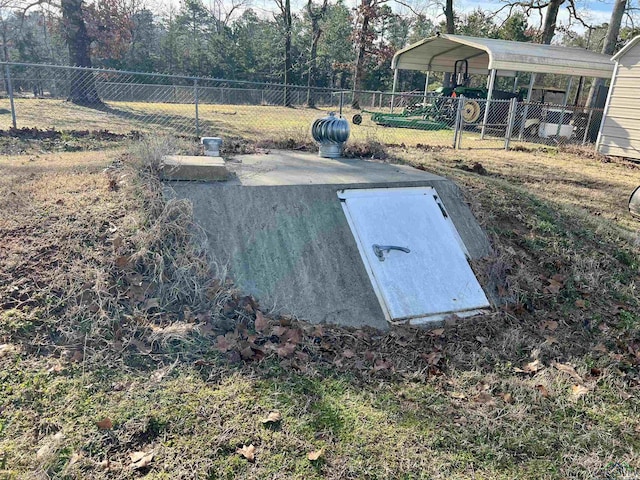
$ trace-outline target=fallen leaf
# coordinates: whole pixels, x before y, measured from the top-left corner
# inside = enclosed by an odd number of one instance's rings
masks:
[[[296,345],[292,343],[286,343],[286,344],[279,346],[276,350],[277,355],[282,358],[286,358],[292,355],[296,348]]]
[[[546,329],[551,331],[555,331],[558,327],[558,322],[554,320],[547,320],[541,323],[541,329]]]
[[[73,362],[77,363],[83,361],[84,357],[84,355],[82,351],[80,350],[75,350],[70,359],[71,362]]]
[[[602,375],[602,370],[596,367],[592,367],[590,370],[590,372],[591,376],[596,377],[600,377],[598,376]]]
[[[242,359],[247,361],[253,359],[255,355],[255,354],[254,350],[249,346],[244,347],[241,351],[240,349],[240,354],[242,358]]]
[[[154,455],[154,451],[145,452],[139,451],[130,454],[131,463],[130,466],[133,469],[141,469],[146,467],[150,464],[153,459]]]
[[[284,341],[296,345],[302,342],[303,334],[301,330],[297,328],[290,328],[282,335],[282,341]]]
[[[0,358],[10,354],[15,353],[19,351],[17,347],[11,344],[0,344]]]
[[[110,430],[113,428],[113,424],[110,418],[106,417],[101,420],[97,422],[96,423],[97,427],[102,430]]]
[[[557,344],[558,342],[556,337],[552,336],[545,335],[544,338],[545,338],[545,342],[543,343],[547,343],[549,345]]]
[[[219,351],[223,353],[228,351],[232,348],[232,344],[231,343],[227,338],[227,337],[223,335],[220,335],[216,337],[216,341],[215,348]]]
[[[512,402],[514,401],[511,393],[503,393],[502,396],[504,402],[510,404],[514,403]]]
[[[255,453],[256,447],[252,444],[251,444],[247,446],[244,445],[240,448],[239,448],[235,451],[242,456],[250,462],[253,462],[255,459]]]
[[[607,348],[604,344],[600,343],[593,348],[594,351],[597,351],[603,353],[608,353],[608,349]]]
[[[454,391],[449,394],[450,396],[451,397],[455,399],[466,399],[466,395],[463,393]]]
[[[316,461],[323,457],[324,455],[324,449],[320,449],[318,450],[312,451],[307,454],[307,456],[308,460],[312,461]]]
[[[342,356],[348,359],[349,359],[353,358],[355,354],[352,350],[348,349],[346,349],[342,352]]]
[[[374,372],[377,372],[383,370],[389,369],[392,365],[390,362],[385,361],[381,359],[378,359],[375,363],[374,367],[373,368]]]
[[[70,458],[68,464],[68,466],[72,466],[73,465],[82,459],[82,455],[75,452],[74,452]]]
[[[272,412],[270,412],[267,417],[262,419],[261,422],[264,424],[268,424],[280,422],[282,418],[280,412],[276,411]]]
[[[584,308],[586,307],[586,303],[584,299],[577,299],[575,302],[575,306],[579,308]]]
[[[581,383],[583,383],[583,379],[580,376],[571,365],[563,364],[556,362],[555,362],[551,365],[555,368],[563,372],[568,374],[574,378],[576,380]]]
[[[571,387],[571,391],[572,395],[576,398],[579,398],[589,392],[588,388],[582,385],[574,385]]]
[[[118,250],[123,244],[124,243],[122,237],[118,235],[113,238],[112,243],[115,250]]]
[[[130,257],[128,256],[123,256],[125,255],[116,257],[115,262],[116,267],[122,269],[126,268],[129,265],[130,261]]]
[[[517,367],[513,370],[519,373],[534,373],[544,368],[544,365],[538,360],[534,360],[534,361],[527,364],[521,369]]]
[[[434,329],[429,332],[429,336],[430,335],[437,337],[441,336],[444,334],[445,330],[444,328],[440,328],[438,329]]]
[[[436,351],[425,354],[421,354],[420,356],[430,365],[437,365],[443,357],[442,353],[437,351]]]
[[[269,323],[260,310],[256,310],[256,317],[254,325],[255,325],[255,330],[258,332],[265,332],[269,325]]]
[[[547,388],[544,385],[540,384],[538,385],[536,385],[535,388],[540,392],[541,396],[545,397],[546,399],[549,395],[549,392]]]
[[[551,280],[548,285],[544,288],[544,292],[546,293],[557,294],[559,293],[563,285],[562,284],[555,281]]]
[[[480,392],[473,400],[474,402],[484,404],[490,406],[495,405],[495,401],[491,394],[487,392]]]
[[[281,338],[288,329],[285,327],[278,325],[276,326],[274,326],[271,331],[272,335],[274,335]]]

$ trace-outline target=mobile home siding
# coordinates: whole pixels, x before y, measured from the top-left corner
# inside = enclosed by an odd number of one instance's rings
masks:
[[[598,151],[604,154],[640,159],[640,41],[636,43],[617,59],[618,65],[611,82],[608,101],[598,140]]]

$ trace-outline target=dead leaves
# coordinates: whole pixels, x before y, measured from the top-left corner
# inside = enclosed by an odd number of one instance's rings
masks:
[[[249,446],[244,445],[236,450],[236,453],[240,455],[246,459],[250,462],[254,462],[255,460],[255,456],[256,448],[253,444],[247,445]]]
[[[261,422],[262,424],[266,425],[278,423],[282,420],[282,417],[280,413],[281,412],[275,411],[268,413],[267,417],[262,419]]]
[[[557,295],[564,286],[567,278],[566,276],[559,274],[555,274],[550,279],[546,279],[549,284],[544,288],[544,292],[550,294]]]
[[[256,310],[256,315],[255,324],[254,322],[256,332],[264,332],[268,329],[269,323],[260,310]]]
[[[555,362],[551,365],[558,370],[568,374],[580,383],[584,383],[582,378],[576,371],[572,366]]]
[[[308,460],[313,462],[323,458],[324,454],[324,450],[322,447],[321,449],[312,451],[307,454],[307,456]]]
[[[546,398],[549,397],[549,392],[547,388],[544,385],[540,384],[539,384],[534,387],[538,390],[538,391],[542,397]]]
[[[526,373],[528,374],[537,372],[544,368],[544,365],[537,359],[533,361],[528,363],[522,368],[514,368],[514,371],[520,373]]]
[[[586,387],[582,385],[572,385],[571,390],[571,394],[574,399],[577,399],[587,394],[590,390]]]
[[[110,418],[109,417],[105,417],[101,420],[96,422],[97,427],[101,430],[110,430],[113,428],[113,424]]]
[[[130,454],[130,458],[131,462],[130,464],[130,468],[135,469],[142,469],[148,467],[152,461],[154,457],[154,451],[152,450],[148,452],[141,451],[135,452]]]
[[[11,344],[0,344],[0,358],[11,355],[20,351],[19,347],[16,346]]]

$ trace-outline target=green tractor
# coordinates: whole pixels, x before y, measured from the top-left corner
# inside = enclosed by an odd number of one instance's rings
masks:
[[[488,91],[485,87],[469,87],[468,60],[459,60],[455,62],[453,76],[459,83],[451,87],[439,87],[428,101],[409,105],[400,113],[387,113],[373,112],[364,110],[363,112],[371,114],[371,120],[381,126],[427,130],[438,130],[451,129],[455,122],[457,102],[451,100],[457,97],[464,96],[467,100],[464,105],[461,114],[465,124],[476,124],[484,114],[484,102],[478,102],[473,99],[486,99]],[[514,93],[494,90],[492,97],[498,99],[521,98],[521,93]],[[497,123],[497,117],[502,117],[490,107],[490,123]],[[360,125],[363,117],[357,113],[352,119],[353,124]]]

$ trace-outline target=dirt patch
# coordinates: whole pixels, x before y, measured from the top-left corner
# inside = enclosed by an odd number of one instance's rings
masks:
[[[115,133],[105,130],[82,130],[60,131],[51,129],[25,128],[15,129],[11,128],[7,130],[0,130],[0,154],[9,155],[15,155],[52,152],[92,151],[121,145],[132,140],[138,140],[141,135],[137,132],[122,134]]]

